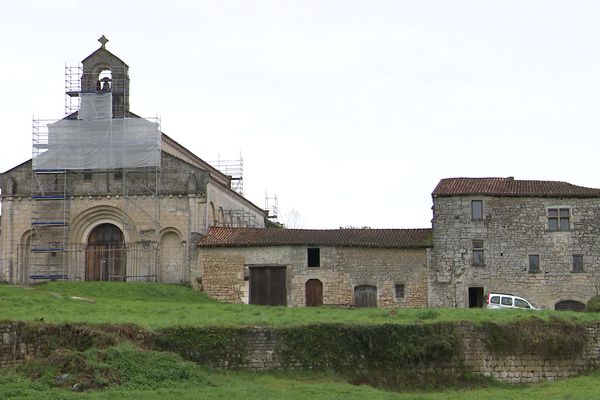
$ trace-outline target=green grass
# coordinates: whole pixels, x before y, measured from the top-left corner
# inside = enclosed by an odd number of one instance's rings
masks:
[[[600,319],[600,313],[577,313],[545,311],[465,309],[450,308],[444,309],[381,309],[373,308],[349,309],[333,307],[304,308],[272,307],[220,303],[185,286],[150,283],[135,283],[93,282],[71,283],[56,282],[27,288],[0,284],[0,320],[42,321],[49,323],[65,323],[82,322],[94,324],[106,323],[110,324],[133,323],[149,329],[155,329],[173,326],[290,326],[325,322],[363,324],[398,323],[402,324],[468,320],[475,322],[491,321],[504,322],[527,318],[533,315],[544,318],[554,315],[581,321]],[[72,295],[96,300],[94,304],[71,299]]]

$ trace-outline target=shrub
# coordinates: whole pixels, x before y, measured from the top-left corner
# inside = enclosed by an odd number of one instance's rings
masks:
[[[600,295],[594,295],[587,303],[586,311],[589,312],[600,312]]]

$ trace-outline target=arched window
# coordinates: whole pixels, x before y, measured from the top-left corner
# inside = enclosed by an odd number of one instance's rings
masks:
[[[106,92],[110,92],[112,87],[112,74],[111,70],[107,69],[100,71],[98,78],[96,90],[99,91]]]

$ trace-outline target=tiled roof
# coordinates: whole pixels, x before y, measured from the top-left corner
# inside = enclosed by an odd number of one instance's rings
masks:
[[[343,229],[321,230],[266,228],[232,228],[212,227],[209,232],[197,245],[205,247],[277,246],[288,245],[311,246],[336,246],[359,247],[399,248],[420,248],[431,247],[431,229]]]
[[[516,180],[513,178],[496,178],[452,178],[442,179],[433,191],[432,195],[442,197],[465,195],[484,195],[518,197],[600,197],[600,189],[577,186],[566,182],[554,181]]]

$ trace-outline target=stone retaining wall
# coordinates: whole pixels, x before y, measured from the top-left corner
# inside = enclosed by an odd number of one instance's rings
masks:
[[[555,358],[532,354],[496,354],[487,350],[485,344],[485,333],[470,323],[457,323],[456,328],[462,339],[463,352],[451,360],[439,364],[410,366],[410,370],[424,373],[443,373],[469,371],[510,383],[530,383],[548,380],[553,380],[575,376],[600,364],[600,322],[586,325],[588,339],[582,354],[564,355]],[[283,365],[279,351],[283,340],[278,334],[277,329],[261,327],[246,328],[243,338],[246,348],[243,362],[235,368],[258,371],[283,369]],[[22,364],[26,360],[40,355],[40,348],[45,347],[46,343],[40,343],[38,335],[24,335],[26,323],[20,322],[0,323],[0,367],[8,367]],[[227,360],[220,364],[213,367],[227,368]],[[299,369],[306,367],[298,363],[290,367]],[[149,339],[144,341],[150,343]]]

